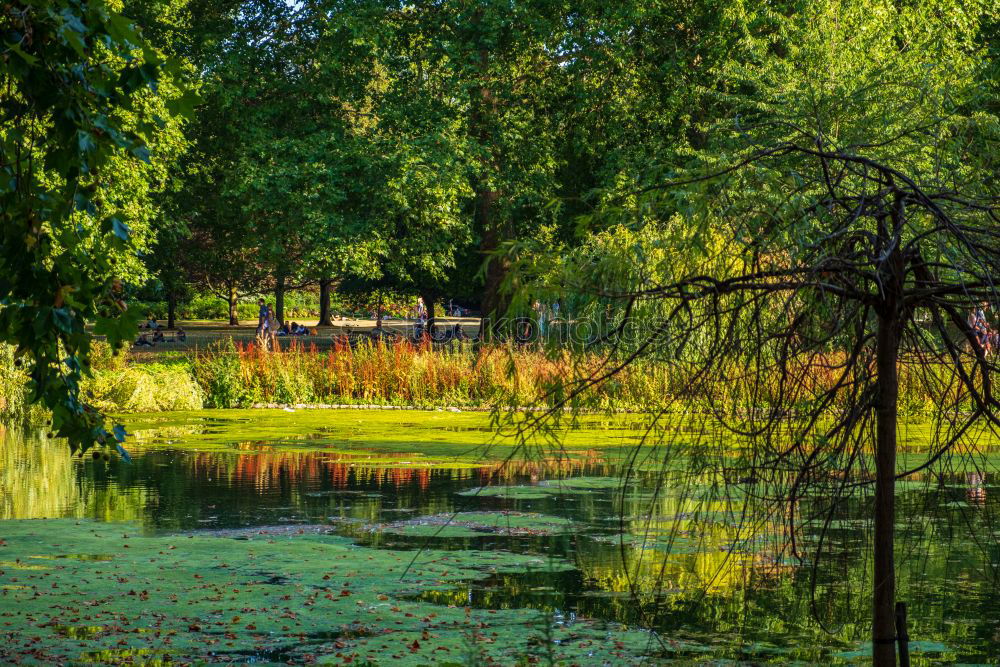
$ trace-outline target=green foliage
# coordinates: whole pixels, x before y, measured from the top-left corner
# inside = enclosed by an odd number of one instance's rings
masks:
[[[193,377],[187,364],[136,364],[120,369],[95,371],[94,376],[83,383],[83,387],[96,408],[109,413],[138,413],[168,411],[200,410],[203,405],[200,387]]]
[[[150,182],[161,167],[160,156],[179,140],[165,100],[175,99],[177,66],[144,43],[135,25],[103,1],[29,0],[0,8],[0,86],[5,91],[0,100],[0,336],[0,342],[13,344],[29,375],[30,398],[52,411],[53,429],[77,449],[114,441],[100,413],[80,400],[80,383],[89,372],[91,334],[85,326],[88,321],[115,346],[131,339],[137,314],[126,310],[121,300],[121,280],[137,277],[140,270],[134,256],[147,245],[149,217],[143,207]]]
[[[251,404],[256,400],[255,387],[244,374],[239,354],[231,338],[212,345],[204,354],[200,354],[193,362],[192,369],[204,393],[205,402],[208,407],[224,408],[243,407]]]
[[[0,384],[0,424],[20,425],[25,424],[41,424],[47,417],[46,412],[41,406],[31,403],[28,385],[28,377],[12,346],[0,343],[0,378],[4,378]]]

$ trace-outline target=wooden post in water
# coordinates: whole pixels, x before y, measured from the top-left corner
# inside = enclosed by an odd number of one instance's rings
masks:
[[[908,648],[908,640],[906,612],[906,602],[897,602],[895,607],[896,619],[896,631],[898,646],[899,663],[900,667],[910,667],[910,662]]]

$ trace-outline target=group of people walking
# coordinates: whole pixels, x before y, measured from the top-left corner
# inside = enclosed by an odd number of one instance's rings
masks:
[[[309,335],[309,330],[305,325],[294,322],[287,324],[280,324],[277,318],[275,309],[262,298],[258,300],[259,312],[256,333],[257,338],[261,345],[272,348],[276,348],[276,338],[282,336],[302,336]]]

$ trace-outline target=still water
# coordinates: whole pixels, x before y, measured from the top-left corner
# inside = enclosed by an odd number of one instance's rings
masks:
[[[864,500],[840,513],[828,528],[826,558],[815,568],[781,550],[781,525],[738,526],[725,499],[706,500],[689,485],[677,492],[652,491],[664,474],[654,466],[639,467],[626,486],[619,481],[627,458],[642,436],[641,422],[588,419],[562,430],[559,448],[522,450],[492,438],[488,415],[349,411],[335,414],[221,411],[130,419],[132,463],[72,456],[64,444],[32,434],[5,433],[0,461],[0,519],[84,518],[103,522],[136,521],[148,535],[204,531],[235,538],[254,530],[325,531],[350,538],[363,548],[418,552],[422,549],[506,551],[570,563],[572,567],[499,574],[419,595],[422,602],[490,609],[534,608],[560,615],[605,620],[654,631],[672,658],[751,661],[862,661],[866,652],[868,567]],[[999,525],[994,521],[1000,487],[954,470],[927,483],[916,481],[900,489],[900,596],[909,603],[915,664],[1000,662]]]

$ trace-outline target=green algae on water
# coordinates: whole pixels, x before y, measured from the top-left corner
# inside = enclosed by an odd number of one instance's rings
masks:
[[[564,664],[639,664],[652,635],[583,619],[568,625],[533,609],[480,610],[445,606],[415,599],[421,592],[451,589],[493,573],[549,567],[536,558],[497,551],[446,551],[394,552],[360,547],[347,538],[316,533],[263,535],[251,540],[193,534],[142,536],[134,524],[113,524],[63,519],[4,521],[2,560],[16,564],[40,555],[42,564],[25,569],[0,566],[0,662],[29,664],[86,663],[217,661],[230,662],[364,662],[390,665],[464,664],[469,651],[500,664],[511,664],[539,650],[538,641],[546,642],[544,648]],[[60,555],[89,553],[112,555],[113,561],[64,558]]]
[[[514,512],[459,512],[459,513],[428,516],[385,524],[380,528],[384,532],[410,536],[463,537],[481,536],[485,534],[515,536],[533,536],[563,534],[573,531],[574,522],[568,519],[532,513]]]

